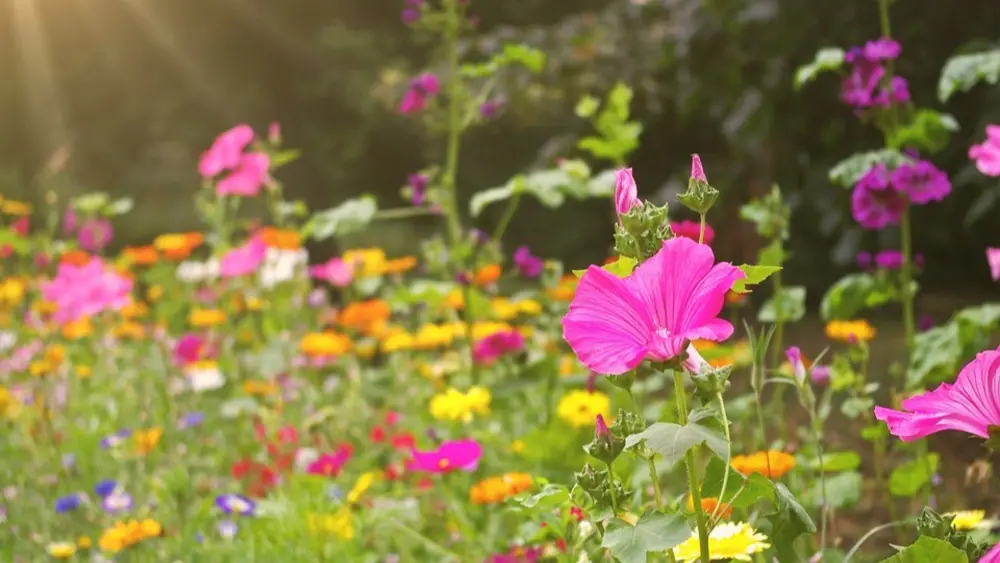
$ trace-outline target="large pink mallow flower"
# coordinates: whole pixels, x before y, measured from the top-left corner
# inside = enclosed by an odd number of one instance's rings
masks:
[[[718,317],[724,305],[725,296],[735,281],[746,277],[740,269],[728,263],[714,264],[714,255],[710,247],[681,236],[664,242],[659,252],[638,267],[629,277],[621,279],[597,266],[590,266],[579,282],[568,312],[562,320],[564,338],[584,365],[595,372],[608,375],[621,374],[633,369],[645,359],[664,361],[679,356],[688,342],[697,339],[723,341],[732,335],[734,328],[731,323]]]
[[[104,263],[100,258],[94,257],[85,265],[60,264],[56,277],[52,281],[42,284],[41,290],[44,299],[57,305],[52,319],[61,324],[77,320],[81,318],[98,314],[106,310],[119,310],[130,302],[133,281],[120,275]]]
[[[861,177],[856,184],[852,196],[852,215],[861,227],[870,230],[879,230],[891,225],[898,224],[906,208],[906,200],[895,185],[890,180],[890,174],[884,164],[878,164]]]
[[[1000,125],[987,125],[986,130],[987,138],[983,143],[971,146],[968,152],[969,158],[974,160],[979,171],[984,175],[994,177],[1000,176]]]
[[[440,474],[458,470],[469,471],[474,471],[477,467],[483,452],[481,445],[473,439],[465,439],[454,441],[445,441],[435,450],[424,451],[412,450],[413,459],[409,462],[409,468],[413,471]]]
[[[989,265],[992,279],[995,281],[1000,281],[1000,248],[987,248],[986,253],[987,261]]]
[[[242,246],[229,250],[220,260],[220,274],[223,279],[248,275],[256,272],[265,259],[267,251],[267,245],[257,237],[253,237]]]
[[[354,264],[339,257],[335,257],[324,263],[309,267],[309,275],[315,279],[317,279],[325,281],[336,287],[345,287],[351,284],[354,273]]]
[[[981,557],[979,558],[977,563],[1000,563],[1000,543],[997,543]]]
[[[269,177],[270,159],[265,153],[248,153],[241,156],[235,168],[216,184],[216,194],[221,195],[256,196],[263,185],[267,183]]]
[[[941,431],[954,430],[969,433],[985,439],[989,437],[988,427],[1000,424],[1000,351],[992,350],[980,353],[961,370],[953,384],[943,383],[938,388],[909,398],[902,401],[903,412],[881,407],[874,407],[876,419],[886,422],[890,432],[905,442],[913,441]]]

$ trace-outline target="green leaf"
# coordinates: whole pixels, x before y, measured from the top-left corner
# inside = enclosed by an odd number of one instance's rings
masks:
[[[958,327],[955,323],[948,323],[915,335],[911,361],[906,373],[907,388],[916,388],[946,380],[952,377],[956,372],[962,357],[963,350]]]
[[[72,205],[79,212],[87,214],[96,214],[109,203],[110,199],[107,193],[100,192],[85,194],[72,199]]]
[[[509,64],[514,63],[520,64],[536,74],[543,70],[546,62],[546,54],[542,51],[524,44],[516,43],[509,43],[504,45],[502,56],[505,62]]]
[[[871,411],[874,406],[874,400],[870,397],[851,397],[844,400],[841,406],[841,412],[849,419],[854,420],[863,414]]]
[[[994,50],[971,54],[955,56],[948,60],[944,66],[938,85],[938,97],[943,102],[948,100],[955,92],[960,91],[966,92],[979,83],[984,81],[994,85],[1000,82],[1000,48]]]
[[[555,484],[546,484],[540,491],[526,498],[517,501],[519,505],[525,508],[552,509],[559,507],[565,504],[569,501],[569,492],[566,486]]]
[[[796,538],[803,534],[816,532],[816,527],[808,513],[797,501],[793,495],[784,484],[778,482],[775,486],[775,503],[777,511],[767,518],[773,524],[770,536],[773,545],[777,552],[779,561],[796,561],[793,544]]]
[[[578,117],[585,119],[592,117],[597,111],[600,105],[600,101],[592,96],[588,95],[581,98],[575,107],[575,112]]]
[[[794,80],[794,85],[795,89],[799,89],[805,84],[811,81],[822,72],[838,70],[843,65],[845,53],[842,49],[828,47],[818,51],[814,59],[811,63],[802,66],[797,69]]]
[[[334,236],[341,236],[361,231],[372,221],[377,211],[376,199],[371,196],[361,196],[363,197],[348,200],[335,207],[314,213],[303,227],[303,236],[318,241],[322,241]]]
[[[698,444],[704,443],[719,456],[725,458],[728,454],[729,445],[721,431],[706,426],[696,421],[689,421],[687,425],[682,426],[674,423],[667,423],[659,422],[655,423],[642,432],[628,436],[626,440],[626,448],[630,448],[645,440],[646,446],[663,457],[666,464],[672,466],[682,459],[687,451]]]
[[[786,254],[783,249],[782,241],[779,239],[775,239],[767,246],[760,251],[758,258],[759,265],[766,266],[774,266],[778,267],[782,266],[786,257]]]
[[[831,452],[823,454],[822,459],[818,458],[810,460],[809,467],[813,470],[818,470],[822,469],[825,472],[836,472],[856,470],[860,466],[861,460],[860,456],[854,451],[843,451],[841,452]]]
[[[948,542],[940,539],[925,536],[921,536],[912,544],[893,556],[885,559],[880,563],[969,563],[968,556]]]
[[[113,201],[108,204],[102,209],[102,213],[106,216],[116,216],[125,214],[132,210],[134,206],[134,200],[129,197],[124,197]]]
[[[746,508],[763,499],[774,500],[774,483],[765,477],[757,473],[751,473],[749,477],[745,477],[728,465],[729,476],[726,485],[726,491],[723,497],[722,492],[723,472],[728,468],[723,458],[712,456],[709,462],[702,480],[701,492],[703,498],[715,498],[736,508]]]
[[[283,150],[271,156],[270,165],[271,168],[278,168],[299,159],[302,153],[300,149],[286,149],[288,150]]]
[[[390,297],[390,303],[410,306],[420,303],[425,304],[429,311],[438,307],[457,286],[456,283],[426,280],[415,280],[406,284],[400,284]]]
[[[902,497],[914,497],[932,477],[937,470],[939,459],[939,455],[935,453],[930,453],[924,458],[911,460],[895,468],[890,474],[889,485],[890,492],[893,496]]]
[[[738,267],[743,271],[746,276],[744,279],[736,280],[732,286],[731,290],[737,293],[749,293],[748,286],[760,284],[773,274],[783,269],[778,266],[756,265],[749,265],[745,264]]]
[[[792,323],[797,322],[805,316],[806,310],[805,302],[806,296],[806,288],[802,286],[786,286],[765,302],[758,313],[758,321],[764,323],[774,323],[781,322]]]
[[[0,248],[9,246],[14,252],[20,256],[27,255],[30,251],[30,243],[29,239],[25,238],[10,228],[0,228]]]
[[[825,498],[827,506],[836,509],[840,509],[854,506],[859,502],[861,492],[863,488],[863,479],[861,474],[855,471],[847,471],[845,472],[826,476],[824,480],[826,493]],[[823,501],[823,497],[820,488],[820,479],[814,479],[812,488],[805,494],[804,501],[808,506],[819,508]]]
[[[882,149],[878,150],[855,154],[841,161],[829,170],[829,180],[836,185],[847,188],[853,188],[859,179],[873,167],[880,163],[884,164],[891,170],[904,163],[912,162],[911,158],[894,149]]]
[[[879,306],[896,299],[898,292],[893,283],[886,278],[879,278],[867,273],[854,273],[843,277],[828,289],[821,302],[820,311],[821,318],[825,321],[837,319],[852,319],[862,310]]]
[[[602,266],[602,269],[620,278],[624,278],[631,274],[637,264],[637,260],[629,257],[621,256],[614,262]],[[586,273],[586,269],[572,271],[578,278],[580,278]]]
[[[603,177],[600,185],[590,185],[590,178],[580,178],[577,167],[560,168],[547,169],[517,176],[503,186],[496,187],[478,192],[470,199],[470,211],[473,216],[478,216],[486,206],[512,197],[519,194],[527,194],[532,196],[545,206],[551,208],[558,208],[565,202],[567,195],[580,199],[597,195],[606,196],[614,191],[608,192]]]
[[[685,519],[679,514],[648,513],[642,516],[634,526],[618,518],[612,519],[608,525],[600,547],[608,549],[620,563],[645,563],[648,552],[661,552],[675,547],[691,537],[691,531]]]
[[[939,151],[947,146],[951,133],[958,130],[958,123],[952,116],[928,109],[922,109],[917,112],[908,123],[902,125],[891,131],[887,141],[891,148],[899,149],[911,147],[922,151],[933,152]]]

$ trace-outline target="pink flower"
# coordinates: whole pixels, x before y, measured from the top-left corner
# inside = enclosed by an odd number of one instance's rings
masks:
[[[113,237],[113,228],[111,223],[107,219],[101,218],[95,218],[87,221],[81,226],[78,235],[78,241],[81,247],[89,252],[98,252],[109,244]]]
[[[855,219],[864,229],[877,230],[899,223],[907,202],[890,181],[888,171],[884,164],[879,164],[868,171],[856,184],[852,196],[852,213]]]
[[[786,351],[786,356],[792,368],[794,377],[798,383],[802,383],[805,380],[807,371],[803,362],[800,349],[794,346],[788,348]]]
[[[281,128],[279,122],[270,122],[268,129],[268,141],[275,144],[280,143],[282,137],[281,134]]]
[[[238,165],[243,152],[253,139],[254,133],[249,125],[241,124],[223,133],[217,137],[212,146],[202,156],[199,162],[199,172],[203,178],[211,178],[220,174],[226,170],[233,169]]]
[[[1000,176],[1000,125],[988,125],[986,128],[987,139],[981,144],[971,146],[968,152],[969,158],[975,161],[978,169],[981,173],[987,176],[994,177]]]
[[[544,262],[542,258],[532,255],[528,246],[521,246],[513,253],[513,261],[518,270],[524,277],[531,278],[538,278],[544,269]]]
[[[464,439],[455,441],[445,441],[435,450],[423,451],[413,450],[409,468],[414,471],[438,474],[451,472],[456,470],[473,471],[478,467],[478,463],[482,455],[483,451],[479,443],[472,439]]]
[[[954,430],[969,433],[984,439],[989,437],[988,427],[1000,424],[1000,351],[991,350],[980,353],[961,370],[953,384],[944,383],[934,390],[911,397],[902,402],[903,412],[881,407],[875,407],[876,419],[886,422],[890,432],[905,442],[913,441],[944,430]]]
[[[706,184],[708,183],[699,154],[692,154],[691,173],[690,180],[701,182]]]
[[[429,99],[438,94],[440,87],[438,78],[433,73],[424,73],[415,78],[410,82],[409,87],[400,104],[399,111],[404,114],[412,113],[422,111],[426,106]]]
[[[226,278],[243,276],[255,272],[264,260],[268,246],[259,238],[253,237],[242,246],[228,251],[222,258],[220,262],[220,276]]]
[[[986,251],[987,260],[991,271],[991,275],[994,281],[1000,281],[1000,248],[987,248]]]
[[[270,158],[265,153],[248,153],[241,156],[230,173],[216,184],[216,194],[221,195],[255,196],[263,185],[267,182],[270,165]]]
[[[181,337],[177,342],[174,348],[174,361],[182,366],[197,362],[210,355],[205,343],[203,339],[198,335],[189,333]]]
[[[68,207],[63,215],[62,228],[64,234],[71,234],[76,231],[78,224],[77,216],[75,211],[72,207]]]
[[[985,554],[980,558],[977,563],[1000,563],[1000,543],[997,543]]]
[[[675,236],[688,238],[697,242],[700,235],[700,223],[688,220],[682,221],[673,221],[670,223],[671,229]],[[710,225],[706,224],[703,244],[711,244],[714,239],[714,230]]]
[[[925,204],[934,201],[942,201],[951,191],[951,185],[947,174],[937,168],[929,161],[921,160],[911,164],[907,163],[901,165],[890,174],[890,180],[896,189],[906,195],[913,204]]]
[[[94,257],[85,265],[60,264],[56,277],[52,281],[42,284],[41,290],[44,299],[57,305],[53,319],[60,324],[77,320],[83,317],[95,315],[106,310],[119,310],[130,302],[133,282],[106,266],[100,258]]]
[[[309,273],[313,278],[325,281],[336,287],[344,287],[349,286],[353,278],[354,266],[352,263],[345,261],[339,257],[334,257],[325,263],[313,266],[309,268]]]
[[[329,477],[336,477],[349,459],[352,453],[351,448],[347,446],[340,446],[335,453],[326,453],[322,454],[314,461],[308,465],[306,470],[308,474],[317,475],[321,475]]]
[[[590,266],[579,282],[568,312],[562,320],[564,338],[585,366],[600,374],[622,374],[634,368],[645,359],[663,361],[679,356],[688,341],[698,339],[721,341],[730,337],[734,330],[732,324],[718,317],[723,308],[725,296],[735,281],[746,277],[742,271],[728,263],[714,264],[714,255],[710,247],[682,237],[665,240],[660,251],[636,269],[628,278],[621,279],[597,266]]]
[[[523,335],[515,330],[507,330],[494,333],[479,340],[473,347],[473,357],[477,364],[489,364],[505,354],[519,351],[524,348],[525,342]]]
[[[616,177],[615,202],[615,209],[619,217],[627,213],[632,209],[642,205],[637,196],[637,187],[631,168],[616,170]]]
[[[595,431],[594,435],[595,439],[597,439],[610,436],[610,430],[602,414],[597,414],[595,424]]]

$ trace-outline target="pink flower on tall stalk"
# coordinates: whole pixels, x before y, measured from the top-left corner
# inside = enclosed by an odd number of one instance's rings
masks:
[[[350,262],[346,261],[339,257],[335,257],[326,262],[309,268],[309,274],[315,279],[325,281],[336,287],[345,287],[351,284],[354,273],[354,265]]]
[[[262,185],[267,181],[270,164],[270,158],[265,153],[248,153],[244,152],[253,140],[255,132],[247,125],[241,124],[221,134],[199,160],[199,173],[206,179],[213,178],[225,172],[229,173],[216,184],[216,194],[223,195],[253,196],[258,193]]]
[[[986,130],[987,138],[983,143],[971,146],[968,152],[969,158],[975,161],[977,169],[984,175],[992,177],[996,177],[1000,176],[1000,125],[987,125]]]
[[[426,106],[429,100],[440,92],[440,84],[437,76],[432,73],[424,73],[411,80],[408,89],[401,102],[399,109],[400,113],[407,114],[422,111]]]
[[[728,263],[715,264],[711,247],[678,236],[664,242],[661,250],[641,265],[627,278],[621,279],[597,266],[590,266],[579,282],[568,312],[562,320],[564,337],[579,359],[586,367],[600,374],[622,374],[634,368],[644,360],[663,361],[679,356],[688,342],[697,339],[723,341],[732,335],[734,328],[729,322],[718,317],[724,307],[725,296],[735,281],[746,277],[742,270]]]
[[[633,176],[632,168],[616,170],[615,209],[620,221],[620,217],[636,207],[643,205],[637,196],[637,186]]]
[[[786,357],[791,367],[794,378],[800,384],[804,382],[807,374],[807,370],[802,359],[801,351],[797,346],[793,346],[786,349]]]
[[[130,302],[133,282],[106,265],[100,258],[94,257],[85,265],[60,264],[56,277],[50,282],[42,284],[41,291],[45,300],[53,303],[57,306],[53,318],[59,324],[78,320],[83,317],[95,315],[107,310],[119,310]]]
[[[230,250],[222,256],[220,263],[220,275],[224,278],[238,277],[255,273],[264,260],[267,252],[267,245],[257,237],[253,237],[242,246]]]
[[[882,407],[875,407],[876,419],[886,422],[890,432],[905,442],[913,441],[941,431],[954,430],[969,433],[984,439],[989,437],[988,427],[1000,424],[1000,351],[992,350],[980,353],[959,372],[954,384],[944,383],[935,389],[903,400],[901,405],[904,410],[899,411]]]
[[[508,330],[494,333],[479,340],[473,347],[473,358],[476,363],[481,364],[489,364],[505,354],[518,352],[524,348],[525,342],[523,335],[515,330]]]
[[[1000,248],[987,248],[986,251],[987,260],[991,271],[991,275],[994,281],[1000,281]]]
[[[111,241],[113,237],[113,228],[111,222],[104,218],[92,218],[83,223],[78,232],[78,241],[81,247],[89,252],[98,252],[107,246]]]
[[[527,246],[521,246],[513,253],[513,261],[515,266],[522,275],[527,278],[537,278],[542,272],[544,268],[544,261],[539,257],[532,254]]]
[[[248,153],[241,156],[235,168],[216,184],[216,193],[219,195],[256,196],[269,177],[270,159],[265,153]]]
[[[913,163],[903,163],[890,174],[890,181],[896,189],[906,195],[911,203],[918,204],[925,204],[934,201],[942,201],[951,191],[951,184],[947,174],[935,167],[930,161],[920,160]]]
[[[697,242],[700,235],[700,222],[686,220],[682,221],[674,221],[670,222],[671,229],[674,235],[680,237],[688,238]],[[704,239],[704,244],[711,244],[714,239],[715,233],[711,226],[706,223]]]
[[[473,472],[477,467],[483,452],[481,445],[473,439],[464,439],[455,441],[445,441],[437,449],[427,451],[413,450],[409,468],[413,471],[438,474],[447,473],[458,470]]]
[[[897,190],[890,180],[888,171],[884,164],[879,164],[868,171],[856,184],[852,196],[852,213],[855,219],[864,229],[877,230],[899,223],[906,206],[906,200]]]

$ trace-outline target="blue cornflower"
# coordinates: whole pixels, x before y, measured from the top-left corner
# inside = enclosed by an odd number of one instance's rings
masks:
[[[256,507],[255,503],[247,497],[236,494],[226,494],[217,496],[215,503],[224,514],[235,514],[248,516],[252,516]]]
[[[102,440],[100,444],[102,448],[110,448],[118,446],[131,436],[133,430],[129,429],[123,429],[108,436]]]
[[[178,421],[177,426],[178,429],[182,429],[193,428],[203,423],[205,416],[202,412],[195,411],[185,415]]]
[[[116,480],[111,479],[101,481],[95,485],[94,490],[97,495],[103,498],[107,496],[113,492],[116,488],[118,486]]]
[[[58,498],[55,502],[55,510],[59,513],[65,513],[77,509],[83,500],[83,495],[80,493],[76,493]]]

